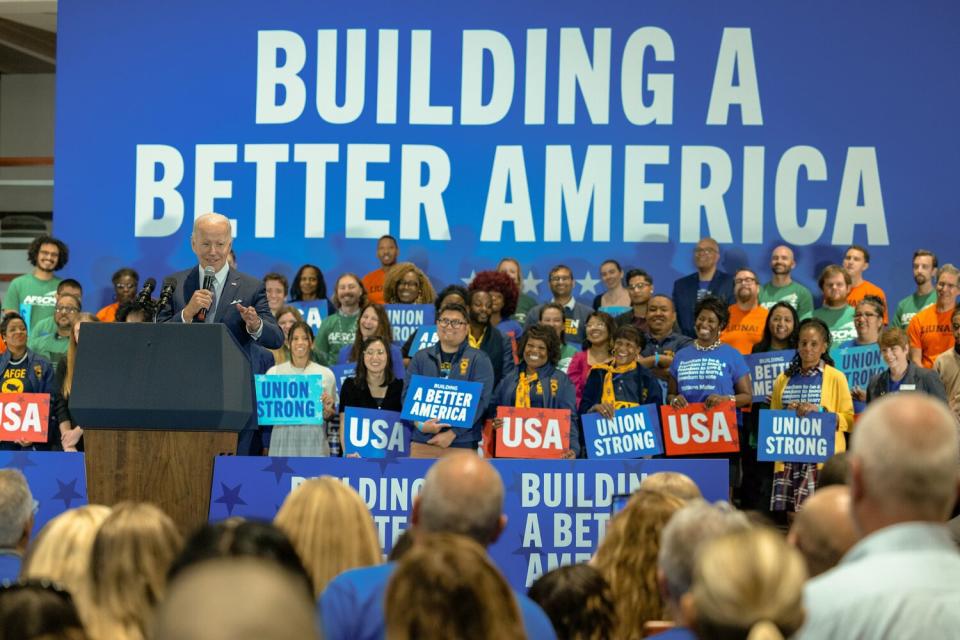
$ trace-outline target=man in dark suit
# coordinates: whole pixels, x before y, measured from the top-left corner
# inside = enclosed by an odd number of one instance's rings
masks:
[[[694,253],[694,263],[698,271],[674,281],[672,297],[676,311],[678,323],[682,333],[691,337],[696,337],[694,326],[694,307],[699,300],[709,295],[719,298],[729,305],[734,303],[733,279],[730,275],[717,269],[720,258],[719,244],[713,239],[709,237],[701,239],[697,244]]]
[[[230,267],[227,261],[232,245],[232,230],[229,220],[221,214],[209,213],[196,218],[191,239],[191,246],[198,259],[198,266],[173,274],[177,285],[170,307],[160,311],[159,320],[163,322],[217,322],[226,325],[250,359],[253,373],[265,373],[270,364],[264,356],[266,349],[277,349],[283,345],[283,334],[269,308],[263,282],[257,278],[241,273]],[[237,453],[248,454],[246,447],[258,448],[250,443],[256,424],[254,420],[241,434]],[[215,271],[214,293],[203,288],[204,271],[208,266]],[[202,309],[208,309],[202,321],[198,315]]]

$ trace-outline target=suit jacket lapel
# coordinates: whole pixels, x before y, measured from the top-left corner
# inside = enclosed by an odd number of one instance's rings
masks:
[[[231,268],[228,272],[220,297],[217,303],[216,313],[214,317],[214,322],[221,322],[224,314],[228,311],[231,306],[230,302],[240,297],[239,277],[237,272]]]

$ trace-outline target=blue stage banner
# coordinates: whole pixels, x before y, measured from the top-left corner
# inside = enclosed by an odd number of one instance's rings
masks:
[[[336,402],[339,402],[339,396],[343,381],[347,378],[354,377],[356,370],[356,363],[348,363],[344,364],[332,365],[328,367],[334,373],[336,384],[337,397]]]
[[[410,432],[411,426],[402,420],[399,412],[386,411],[348,407],[343,410],[345,424],[341,425],[344,436],[344,455],[349,456],[355,454],[362,458],[392,458],[409,456],[410,448]]]
[[[585,440],[587,457],[593,459],[629,459],[661,454],[663,450],[658,405],[643,405],[636,407],[624,408],[615,411],[613,419],[609,420],[596,413],[587,413],[580,417]]]
[[[491,461],[505,484],[504,509],[508,525],[498,541],[490,549],[491,555],[512,586],[524,592],[537,577],[557,566],[588,560],[604,535],[611,513],[613,495],[632,493],[646,475],[664,471],[680,472],[692,477],[708,501],[728,499],[727,460],[714,459],[599,460],[544,461],[499,459]],[[323,475],[337,477],[358,491],[372,513],[384,552],[388,554],[399,535],[408,528],[413,499],[421,491],[423,479],[433,460],[401,458],[385,459],[217,457],[215,463],[209,520],[216,521],[235,516],[272,520],[288,493],[306,479]]]
[[[649,271],[659,292],[693,270],[692,249],[701,236],[720,242],[725,272],[747,264],[768,281],[770,251],[782,242],[797,248],[794,279],[813,289],[822,266],[839,262],[847,245],[861,243],[871,250],[870,277],[894,302],[911,292],[910,257],[918,246],[938,252],[943,262],[957,251],[953,234],[933,232],[953,225],[958,131],[944,128],[960,102],[960,83],[953,82],[960,53],[960,2],[867,0],[760,3],[753,1],[652,0],[644,2],[558,0],[547,5],[500,0],[439,6],[426,0],[323,3],[289,0],[165,1],[161,12],[151,3],[104,0],[65,0],[58,5],[54,231],[70,245],[70,262],[62,274],[81,280],[90,309],[109,302],[113,270],[126,265],[157,278],[197,263],[188,243],[194,216],[215,209],[233,220],[239,269],[258,276],[272,270],[291,276],[302,263],[318,264],[331,291],[336,275],[377,269],[376,239],[389,232],[399,240],[400,259],[414,261],[438,287],[463,283],[508,255],[522,264],[523,293],[549,300],[549,269],[561,261],[573,269],[573,295],[585,304],[604,291],[598,265],[607,258]]]
[[[53,518],[70,509],[88,504],[84,458],[83,453],[18,451],[0,451],[0,468],[15,468],[20,470],[26,478],[34,499],[38,501],[39,507],[35,519],[32,535],[36,536],[42,527]]]
[[[314,301],[300,301],[287,303],[288,305],[298,309],[306,322],[311,326],[315,335],[318,332],[323,321],[328,316],[328,304],[326,300],[316,300]]]
[[[255,385],[258,416],[257,420],[259,425],[309,425],[324,424],[321,397],[323,392],[322,375],[255,375]]]
[[[473,425],[483,388],[482,383],[455,379],[437,378],[415,375],[409,381],[401,417],[410,421],[426,421],[432,418],[440,423],[467,429]],[[459,366],[455,361],[452,366]]]
[[[746,355],[744,357],[750,371],[753,397],[751,402],[758,403],[765,403],[772,392],[774,381],[789,365],[795,354],[796,350],[784,350]]]
[[[417,304],[413,305],[399,304],[389,304],[385,306],[393,333],[393,341],[403,344],[412,335],[416,334],[422,327],[435,325],[435,307],[431,304]]]
[[[757,452],[758,460],[765,461],[806,462],[823,462],[834,454],[837,415],[829,412],[816,412],[800,418],[795,411],[761,409],[759,413],[759,428]]]
[[[436,325],[429,325],[420,328],[416,333],[409,352],[411,357],[420,350],[430,347],[437,343],[439,339]]]

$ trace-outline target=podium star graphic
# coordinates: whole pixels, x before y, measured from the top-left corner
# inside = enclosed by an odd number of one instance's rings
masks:
[[[11,454],[10,462],[7,466],[10,468],[16,468],[23,471],[28,467],[37,466],[31,459],[28,451],[16,451]]]
[[[294,469],[289,466],[288,462],[288,458],[282,457],[275,457],[270,459],[270,464],[260,471],[273,473],[277,484],[280,483],[284,475],[297,473]]]
[[[76,478],[69,482],[65,483],[58,479],[56,481],[59,487],[59,491],[50,498],[54,500],[62,500],[64,504],[65,509],[70,509],[74,500],[80,500],[84,498],[83,494],[76,491],[76,485],[78,481]]]
[[[476,276],[476,271],[471,269],[470,275],[464,278],[460,278],[464,285],[464,286],[469,287],[472,282]]]
[[[239,495],[242,487],[242,483],[232,487],[230,487],[224,483],[220,483],[221,485],[222,495],[213,502],[226,505],[228,515],[232,515],[233,509],[238,505],[242,505],[246,506],[247,504]]]

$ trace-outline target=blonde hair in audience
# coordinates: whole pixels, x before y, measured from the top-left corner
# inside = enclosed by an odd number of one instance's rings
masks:
[[[91,586],[90,579],[90,563],[94,539],[101,525],[111,512],[109,507],[101,505],[86,505],[63,513],[49,521],[42,529],[26,554],[21,571],[21,578],[49,580],[61,584],[70,592],[81,618],[85,623],[88,618]]]
[[[641,483],[641,488],[651,491],[656,491],[677,497],[686,502],[697,499],[702,497],[702,493],[694,481],[687,475],[676,472],[659,472],[646,476]]]
[[[661,532],[672,515],[685,504],[683,500],[673,495],[641,488],[637,490],[624,509],[613,518],[592,562],[610,584],[617,612],[617,630],[614,637],[622,639],[639,638],[645,621],[664,619],[664,605],[659,592],[656,575]]]
[[[331,579],[340,573],[349,569],[379,564],[382,560],[382,553],[376,528],[369,510],[357,492],[334,478],[328,476],[305,481],[288,495],[275,518],[274,524],[289,537],[313,582],[315,595],[319,596]]]
[[[800,553],[789,545],[777,531],[763,527],[756,527],[749,530],[728,534],[707,542],[698,553],[694,569],[693,588],[684,598],[685,609],[691,609],[698,638],[702,640],[780,640],[794,634],[803,623],[805,617],[802,599],[803,586],[807,578],[807,571]]]
[[[99,322],[99,318],[93,313],[83,312],[78,314],[72,326],[66,356],[66,369],[60,395],[64,398],[69,398],[72,388],[72,384],[76,363],[76,353],[78,346],[76,335],[76,328],[78,324],[85,322]]]
[[[91,559],[92,599],[92,612],[87,630],[93,640],[142,640],[150,626],[154,609],[164,596],[168,569],[182,547],[182,537],[171,519],[159,507],[146,503],[120,502],[103,522],[94,541]]]
[[[385,599],[385,627],[387,640],[445,640],[452,637],[461,640],[520,640],[526,637],[519,609],[510,587],[489,559],[484,548],[468,537],[456,534],[418,532],[412,548],[402,557],[388,584]]]

